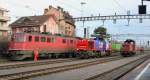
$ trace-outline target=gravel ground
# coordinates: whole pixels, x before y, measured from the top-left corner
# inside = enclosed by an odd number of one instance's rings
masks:
[[[115,61],[105,63],[91,66],[90,67],[86,67],[78,69],[67,71],[54,74],[42,76],[34,78],[31,78],[31,80],[83,80],[98,74],[101,74],[102,73],[118,67],[124,64],[128,63],[144,56],[146,55],[137,55],[139,56],[130,57]]]
[[[10,74],[22,72],[27,71],[37,70],[42,69],[54,67],[66,65],[77,64],[78,63],[89,62],[97,60],[106,59],[108,58],[103,58],[97,59],[99,58],[95,59],[89,59],[76,61],[68,62],[61,63],[53,64],[44,65],[36,66],[25,67],[24,69],[24,67],[12,69],[6,70],[8,69],[4,70],[0,70],[0,75]],[[110,58],[110,57],[109,56],[109,58]]]

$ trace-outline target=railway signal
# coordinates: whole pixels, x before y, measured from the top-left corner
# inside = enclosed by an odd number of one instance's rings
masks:
[[[139,14],[147,14],[147,9],[146,11],[147,6],[145,5],[144,5],[143,1],[150,1],[150,0],[141,0],[141,5],[139,5]]]
[[[139,14],[146,14],[146,5],[139,5]]]

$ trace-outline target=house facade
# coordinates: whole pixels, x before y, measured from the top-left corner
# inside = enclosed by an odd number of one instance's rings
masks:
[[[75,29],[76,25],[75,27],[75,21],[71,18],[73,18],[68,12],[63,10],[64,9],[58,6],[59,7],[55,8],[51,6],[50,5],[48,9],[47,7],[44,11],[44,15],[54,15],[56,17],[57,21],[56,21],[58,25],[58,30],[59,34],[63,34],[69,36],[75,36]]]
[[[62,10],[62,8],[58,7],[59,8],[55,8],[51,6],[49,6],[49,8],[44,10],[44,14],[39,16],[30,16],[22,17],[11,24],[10,24],[12,31],[12,33],[28,32],[42,33],[57,34],[62,34],[68,36],[74,36],[75,34],[75,28],[74,21],[70,19],[66,19],[64,18],[69,18],[73,17],[69,15],[70,14]]]
[[[8,10],[4,9],[5,8],[0,8],[0,38],[3,38],[8,36],[9,27],[8,26],[9,17],[7,15]]]
[[[54,34],[58,33],[58,27],[55,20],[54,16],[46,15],[43,15],[39,16],[31,16],[23,17],[19,19],[10,25],[12,29],[12,33],[14,34],[15,33],[27,32],[38,33],[47,33]]]

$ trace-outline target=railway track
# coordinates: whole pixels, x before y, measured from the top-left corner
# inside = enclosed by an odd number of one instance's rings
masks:
[[[78,59],[59,59],[57,60],[45,60],[47,61],[43,60],[45,61],[31,62],[27,62],[16,64],[12,64],[8,65],[10,64],[6,65],[2,65],[0,66],[0,70],[8,69],[17,68],[26,67],[35,66],[42,65],[53,64],[58,63],[69,62],[77,60]]]
[[[43,69],[30,71],[17,73],[12,74],[0,75],[0,80],[21,80],[19,79],[24,80],[35,77],[49,74],[61,72],[71,70],[85,67],[99,64],[108,62],[122,59],[122,57],[112,57],[112,58],[97,60],[88,62],[84,62],[76,64],[67,65],[54,67]]]
[[[35,66],[42,65],[53,64],[58,63],[69,62],[74,61],[79,59],[75,59],[71,58],[72,59],[65,59],[51,60],[46,60],[35,62],[24,62],[20,63],[18,61],[16,63],[19,63],[19,64],[12,64],[4,65],[0,65],[0,70],[8,69],[17,68],[26,67]],[[113,56],[109,56],[112,57],[117,56],[119,55],[115,55]],[[12,62],[4,62],[7,63],[12,63]],[[138,55],[140,55],[139,53]],[[15,63],[16,62],[13,62],[14,63]]]
[[[0,64],[0,70],[4,70],[4,69],[21,68],[21,67],[39,66],[39,65],[56,64],[56,63],[71,62],[71,61],[76,61],[81,59],[76,59],[76,58],[70,58],[70,59],[58,59],[58,60],[56,59],[56,60],[43,60],[43,61],[37,61],[37,62],[34,62],[32,61],[32,62],[22,62],[21,63],[17,61],[17,62],[12,62],[17,64],[7,64],[6,63],[3,65]],[[110,57],[114,57],[119,55],[110,56]],[[7,63],[11,63],[11,62],[7,62]],[[6,64],[6,65],[5,64]]]
[[[84,80],[117,80],[124,76],[125,75],[129,72],[131,71],[138,66],[150,58],[150,54],[149,56],[143,57],[134,61],[131,62],[123,65],[121,66],[106,72],[104,72],[104,73],[93,76],[87,79]]]

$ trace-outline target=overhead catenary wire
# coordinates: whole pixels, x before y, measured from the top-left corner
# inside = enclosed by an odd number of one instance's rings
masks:
[[[113,0],[118,6],[120,9],[126,12],[126,9],[121,5],[120,4],[117,0]]]
[[[77,11],[80,11],[81,13],[81,10],[69,4],[59,0],[55,0],[58,2],[59,2],[64,5],[73,9]]]
[[[4,0],[4,2],[8,3],[14,6],[18,6],[23,8],[28,9],[31,11],[40,12],[40,10],[37,10],[33,8],[32,9],[30,5],[24,5],[14,2],[8,0]]]
[[[29,5],[27,4],[28,5],[23,5],[15,2],[13,1],[14,2],[7,0],[3,0],[3,2],[9,4],[9,5],[13,5],[15,7],[19,7],[29,10],[29,11],[34,13],[34,15],[38,12],[40,12],[40,10],[37,10],[33,8]],[[11,16],[10,18],[14,18],[17,19],[21,17],[21,14],[20,16],[11,14],[7,14]],[[9,11],[11,11],[10,9]]]

